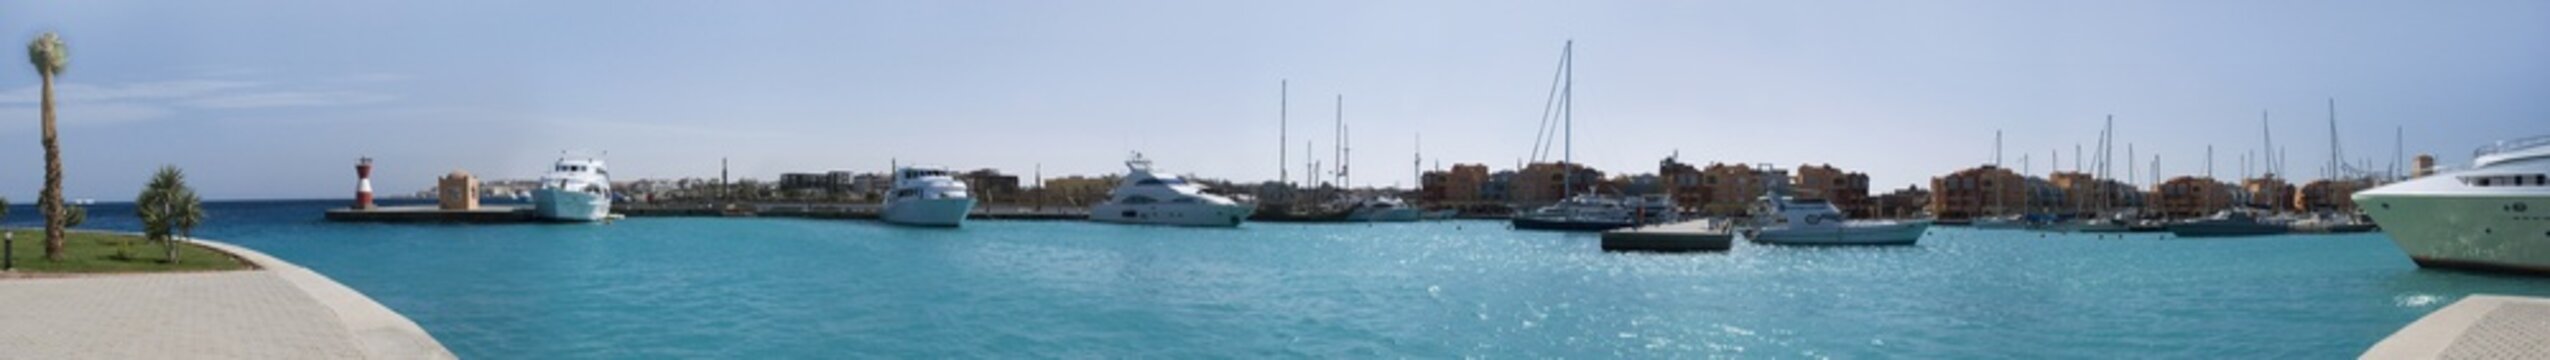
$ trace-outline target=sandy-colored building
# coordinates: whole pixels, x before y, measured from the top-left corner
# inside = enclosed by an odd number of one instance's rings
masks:
[[[1707,188],[1702,185],[1703,174],[1700,169],[1689,164],[1679,162],[1674,158],[1667,158],[1660,162],[1658,173],[1665,191],[1678,207],[1684,211],[1697,211],[1707,203]]]
[[[438,179],[438,204],[440,209],[447,210],[474,210],[479,207],[480,199],[480,182],[471,174],[462,170],[455,170],[445,176]]]
[[[1874,215],[1869,199],[1868,176],[1863,173],[1848,172],[1825,164],[1823,165],[1803,165],[1797,168],[1791,183],[1792,193],[1802,198],[1812,198],[1828,200],[1851,217],[1866,218]]]
[[[2243,205],[2260,208],[2278,210],[2293,210],[2291,199],[2295,198],[2296,188],[2290,183],[2272,173],[2268,173],[2261,177],[2242,180],[2241,188],[2250,194],[2248,202]]]
[[[2435,171],[2435,166],[2436,160],[2432,155],[2426,154],[2421,154],[2414,158],[2412,177],[2423,177],[2432,175]]]
[[[2167,180],[2158,187],[2157,193],[2160,213],[2165,217],[2176,218],[2190,218],[2206,216],[2217,211],[2230,208],[2235,205],[2232,186],[2211,178],[2182,176]]]
[[[2099,181],[2090,173],[2057,171],[2049,176],[2048,181],[2063,194],[2063,201],[2057,209],[2051,209],[2055,213],[2080,215],[2100,213],[2104,202],[2109,199],[2100,197]]]
[[[1963,219],[2021,213],[2030,199],[2027,179],[2008,169],[1992,165],[1986,165],[1957,171],[1944,176],[1933,178],[1928,209],[1938,219]]]
[[[2339,180],[2328,180],[2324,179],[2310,182],[2299,188],[2292,198],[2292,210],[2309,212],[2348,212],[2356,210],[2356,206],[2351,198],[2353,194],[2371,187],[2370,181],[2357,179]]]
[[[1422,182],[1420,200],[1429,204],[1454,204],[1475,203],[1485,201],[1482,192],[1488,181],[1489,173],[1486,166],[1481,164],[1456,164],[1446,171],[1427,171],[1421,177]]]
[[[1771,186],[1784,185],[1788,181],[1786,171],[1759,169],[1741,164],[1713,163],[1701,171],[1700,184],[1702,191],[1700,198],[1705,199],[1698,212],[1707,216],[1746,216],[1752,207]]]
[[[1529,205],[1555,203],[1568,194],[1600,190],[1600,184],[1605,177],[1601,172],[1578,164],[1566,163],[1534,163],[1526,166],[1512,182],[1508,193],[1514,203]],[[1566,191],[1571,181],[1576,192]],[[1572,179],[1566,175],[1568,171],[1576,172]]]
[[[1876,196],[1872,200],[1871,218],[1887,218],[1900,219],[1917,217],[1927,210],[1927,205],[1932,197],[1932,192],[1916,187],[1908,187],[1904,189],[1900,189]]]

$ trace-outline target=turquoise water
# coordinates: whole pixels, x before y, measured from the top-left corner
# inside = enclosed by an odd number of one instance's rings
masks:
[[[2550,279],[2418,270],[2380,234],[2188,240],[2143,235],[2114,239],[1939,227],[1913,248],[1793,248],[1739,244],[1732,252],[1689,254],[1605,253],[1592,234],[1514,231],[1492,221],[1359,225],[1250,224],[1238,229],[1163,228],[1067,222],[978,221],[956,230],[905,228],[860,221],[777,219],[638,218],[607,225],[394,225],[321,223],[319,211],[337,202],[216,203],[214,223],[200,235],[244,245],[320,271],[408,315],[463,358],[1141,357],[1567,357],[2104,358],[2348,358],[2417,317],[2473,292],[2550,295]],[[130,217],[101,216],[97,227],[130,228]],[[102,204],[99,215],[130,213]]]

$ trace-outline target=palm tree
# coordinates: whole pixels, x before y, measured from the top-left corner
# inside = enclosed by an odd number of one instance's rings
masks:
[[[43,190],[39,199],[45,219],[46,244],[46,259],[59,262],[64,257],[65,223],[62,196],[62,170],[59,145],[57,139],[54,93],[55,77],[67,67],[67,51],[58,34],[48,31],[35,38],[28,46],[30,61],[40,75],[42,83],[42,96],[41,105],[42,119],[41,142],[45,152],[46,169]]]
[[[177,231],[179,238],[191,238],[191,230],[200,224],[205,216],[199,197],[192,191],[180,183],[169,207],[169,214],[172,225]],[[163,244],[167,252],[167,261],[172,264],[179,262],[178,249],[175,238]]]
[[[173,166],[163,166],[153,176],[136,200],[136,216],[142,220],[146,237],[161,242],[166,250],[168,262],[174,263],[178,260],[176,243],[179,236],[189,235],[193,227],[199,225],[204,215],[199,198],[183,181],[183,171]]]

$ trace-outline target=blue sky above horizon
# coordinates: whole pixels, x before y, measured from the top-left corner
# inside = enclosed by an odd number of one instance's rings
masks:
[[[1896,189],[1991,160],[1993,131],[2006,133],[2004,163],[2043,174],[2054,151],[2071,167],[2074,145],[2094,146],[2102,119],[2116,116],[2117,173],[2159,157],[2164,175],[2202,174],[2208,144],[2218,177],[2239,176],[2242,154],[2260,147],[2259,112],[2273,112],[2277,145],[2289,151],[2287,172],[2313,178],[2328,157],[2327,99],[2335,98],[2347,156],[2390,165],[2393,127],[2405,127],[2406,150],[2460,165],[2483,142],[2550,132],[2550,2],[2527,1],[2411,2],[2340,1],[2158,2],[1976,1],[1859,4],[1776,2],[953,2],[299,2],[0,1],[0,35],[19,41],[55,29],[69,42],[73,60],[58,89],[70,197],[128,200],[155,166],[177,164],[213,199],[349,197],[355,157],[377,157],[376,188],[393,195],[426,188],[433,176],[458,168],[495,178],[533,177],[564,149],[606,150],[617,178],[714,177],[720,158],[731,158],[738,176],[773,178],[784,171],[883,170],[893,161],[1062,175],[1117,173],[1127,152],[1142,151],[1166,169],[1215,178],[1274,179],[1280,165],[1300,178],[1304,140],[1327,165],[1335,96],[1344,95],[1358,186],[1413,185],[1412,157],[1421,133],[1426,167],[1477,162],[1504,169],[1527,157],[1561,42],[1577,40],[1575,158],[1610,172],[1653,172],[1657,160],[1678,151],[1686,162],[1826,164],[1871,174],[1873,187]],[[0,129],[0,171],[0,194],[28,203],[41,181],[34,72],[22,63],[0,73],[0,116],[22,119]],[[1278,81],[1291,81],[1290,165],[1277,164]]]

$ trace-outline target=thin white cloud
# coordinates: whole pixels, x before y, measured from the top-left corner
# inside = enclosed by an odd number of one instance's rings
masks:
[[[333,92],[285,91],[219,95],[190,99],[180,103],[185,105],[196,107],[229,109],[252,108],[337,106],[377,103],[392,100],[393,96],[382,94],[358,92]]]
[[[196,79],[108,85],[81,83],[57,83],[55,90],[56,100],[60,102],[97,102],[174,99],[194,97],[227,91],[259,87],[260,83],[241,81]],[[0,93],[0,103],[35,103],[41,101],[41,84],[25,86]]]
[[[60,126],[66,127],[125,123],[156,119],[171,115],[175,112],[165,107],[147,104],[125,103],[66,103],[57,105],[56,119]],[[37,129],[36,124],[41,115],[41,108],[37,106],[0,107],[0,119],[17,118],[27,119],[20,128],[30,130]]]
[[[368,83],[393,82],[407,80],[415,77],[407,74],[380,72],[378,73],[367,73],[350,75],[334,79],[330,82],[345,83]]]

